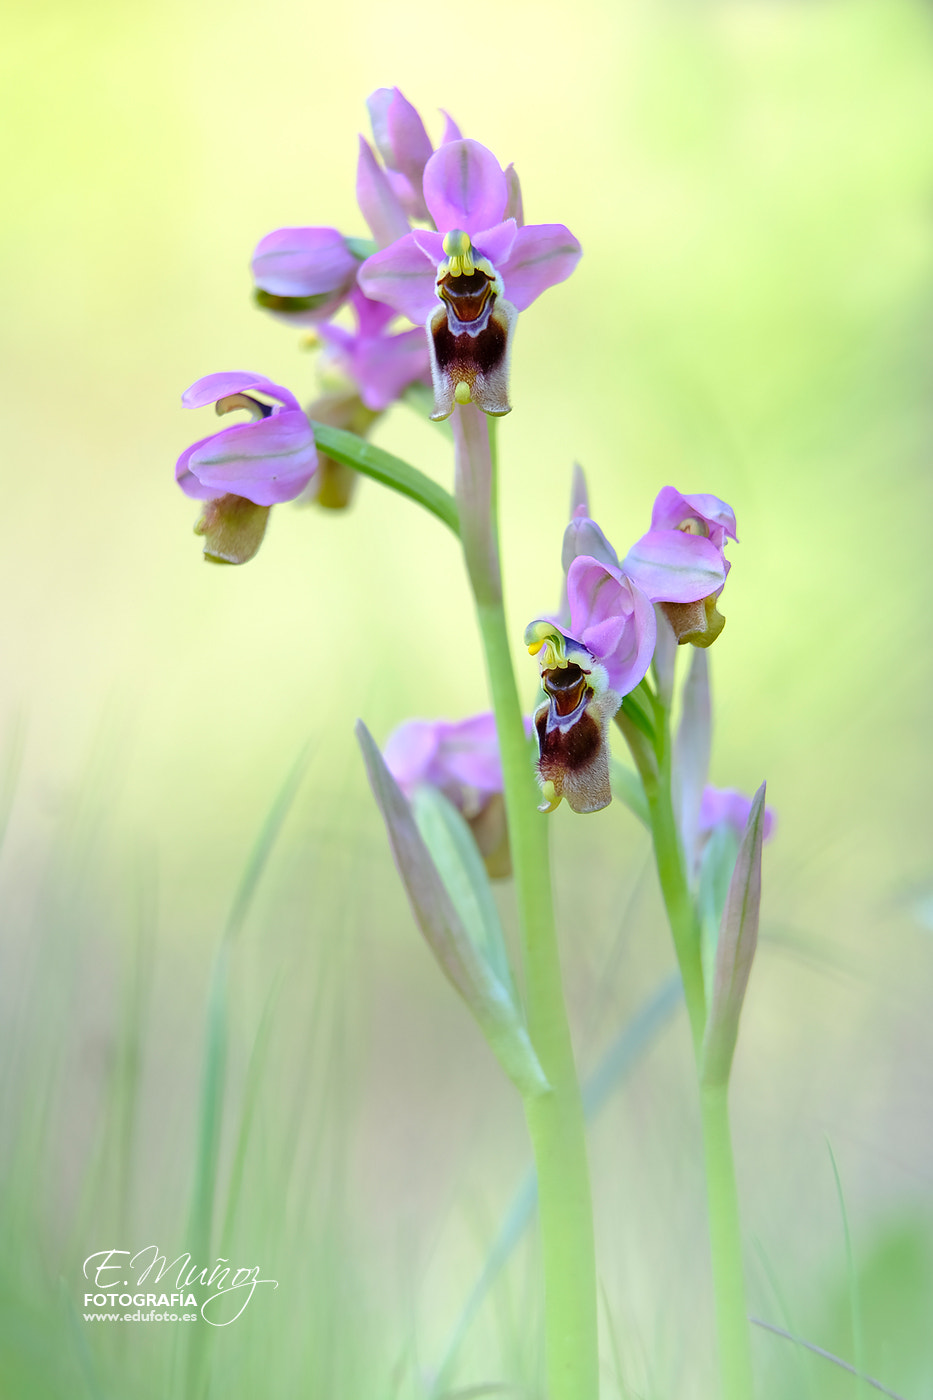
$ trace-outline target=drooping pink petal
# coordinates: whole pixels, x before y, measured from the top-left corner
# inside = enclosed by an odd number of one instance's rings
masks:
[[[574,271],[582,252],[579,242],[563,225],[535,225],[519,228],[511,253],[505,263],[498,268],[502,276],[506,298],[520,311],[526,309],[546,289],[563,281]]]
[[[304,412],[288,409],[254,422],[230,427],[199,443],[188,454],[185,466],[214,497],[231,492],[260,505],[270,505],[294,499],[305,487],[316,469],[317,459],[312,431]]]
[[[359,284],[366,295],[374,300],[384,302],[417,324],[422,325],[437,304],[435,289],[435,271],[428,259],[415,241],[414,234],[410,233],[387,248],[373,255],[361,265],[358,275]]]
[[[300,406],[294,395],[286,388],[273,382],[264,376],[248,372],[232,371],[216,373],[202,377],[189,387],[182,396],[182,405],[190,409],[202,407],[234,394],[241,393],[260,392],[277,399],[290,409],[300,410]]]
[[[377,244],[383,249],[405,235],[409,229],[409,221],[400,201],[368,143],[361,135],[356,180],[356,196],[361,211]]]
[[[194,499],[205,500],[212,499],[217,493],[213,488],[203,485],[189,469],[188,464],[190,458],[196,451],[212,440],[214,434],[197,441],[183,451],[177,460],[175,472],[176,482],[186,495]]]
[[[690,534],[678,529],[653,529],[641,538],[630,550],[622,562],[622,570],[632,578],[653,602],[687,603],[705,598],[721,589],[725,581],[725,572],[721,553],[708,538]]]
[[[349,288],[354,279],[358,263],[338,230],[325,227],[309,228],[281,228],[267,235],[258,244],[252,258],[253,277],[259,288],[275,296],[294,297],[317,296]]]
[[[505,176],[492,152],[474,140],[466,139],[445,144],[431,157],[424,169],[423,187],[425,202],[437,228],[442,232],[461,228],[472,236],[501,222],[508,198],[508,189]]]

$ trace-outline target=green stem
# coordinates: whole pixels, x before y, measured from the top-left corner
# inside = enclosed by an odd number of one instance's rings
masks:
[[[743,1272],[740,1223],[728,1110],[728,1085],[702,1087],[700,1095],[717,1334],[723,1400],[752,1400],[753,1384],[749,1329]]]
[[[702,1052],[707,1010],[700,947],[700,929],[687,880],[671,795],[671,743],[668,707],[655,699],[655,744],[656,773],[645,757],[643,741],[636,757],[646,790],[658,874],[682,978],[693,1043],[699,1087],[716,1325],[723,1400],[752,1400],[753,1384],[738,1205],[728,1109],[728,1084],[702,1083]],[[627,735],[634,752],[639,743],[639,735]]]
[[[597,1298],[592,1213],[583,1113],[564,999],[550,880],[547,821],[536,811],[538,798],[512,665],[499,570],[495,473],[485,416],[472,405],[455,409],[456,491],[466,566],[476,602],[502,758],[506,810],[523,945],[528,1031],[552,1092],[524,1102],[538,1180],[539,1218],[545,1289],[545,1333],[548,1400],[598,1400]]]
[[[671,745],[668,709],[658,703],[655,708],[657,776],[645,782],[656,862],[662,894],[667,912],[681,974],[696,1059],[699,1064],[706,1017],[705,991],[700,950],[700,928],[686,878],[682,853],[671,797]]]

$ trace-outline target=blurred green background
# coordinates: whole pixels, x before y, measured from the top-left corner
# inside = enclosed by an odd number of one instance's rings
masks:
[[[529,222],[566,221],[586,249],[578,273],[523,315],[515,346],[512,415],[501,426],[504,553],[512,633],[555,604],[572,461],[586,467],[595,514],[621,551],[644,530],[659,486],[718,493],[735,507],[741,541],[722,605],[729,625],[712,653],[716,710],[713,781],[751,791],[766,776],[779,830],[766,855],[762,938],[737,1057],[733,1109],[753,1312],[851,1360],[855,1352],[844,1231],[825,1139],[838,1159],[859,1279],[865,1367],[908,1400],[933,1397],[933,1066],[933,873],[929,854],[931,327],[933,320],[933,13],[921,0],[634,0],[489,6],[244,4],[41,0],[7,16],[3,57],[4,461],[2,716],[11,810],[2,859],[3,1264],[0,1279],[0,1395],[17,1399],[181,1395],[175,1327],[97,1328],[81,1320],[82,1260],[102,1247],[185,1249],[209,980],[227,909],[257,833],[298,752],[310,742],[307,770],[232,956],[219,1231],[233,1162],[243,1169],[228,1238],[238,1258],[280,1281],[213,1342],[212,1396],[421,1397],[528,1160],[519,1105],[414,931],[351,735],[360,714],[380,740],[406,715],[461,717],[486,706],[482,663],[455,546],[433,519],[367,481],[346,516],[281,506],[258,559],[241,570],[206,567],[191,529],[197,508],[172,485],[174,457],[212,422],[178,406],[187,384],[217,369],[252,369],[312,397],[315,363],[293,332],[251,306],[248,258],[259,237],[282,224],[331,224],[363,234],[352,186],[367,93],[397,83],[439,137],[441,106],[521,174]],[[714,1394],[708,1268],[688,1036],[680,1014],[650,1043],[592,1132],[607,1396],[698,1398]],[[551,819],[568,991],[584,1071],[671,971],[672,961],[643,833],[620,805],[589,819],[561,810]],[[499,1382],[541,1394],[534,1243],[524,1242],[463,1344],[452,1388]],[[754,1338],[763,1396],[857,1396],[853,1378],[760,1329]],[[377,428],[376,440],[448,483],[447,441],[403,406]],[[518,658],[530,702],[535,666]]]

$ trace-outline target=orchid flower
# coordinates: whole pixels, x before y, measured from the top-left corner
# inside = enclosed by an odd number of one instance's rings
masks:
[[[471,829],[491,877],[502,877],[512,873],[503,799],[503,776],[494,716],[489,712],[460,721],[433,721],[414,719],[406,721],[391,734],[384,748],[385,763],[407,798],[411,798],[418,786],[427,785],[439,789],[463,815]]]
[[[509,213],[516,187],[490,151],[475,141],[459,139],[445,144],[428,159],[423,172],[423,198],[436,230],[413,229],[362,264],[358,281],[367,295],[391,306],[427,330],[435,395],[434,420],[448,417],[456,405],[474,402],[489,415],[509,413],[508,378],[510,352],[517,313],[527,308],[543,291],[570,276],[580,257],[580,245],[563,225],[519,226],[515,213]]]
[[[657,622],[653,606],[688,608],[721,589],[726,577],[721,542],[677,528],[652,529],[622,560],[584,505],[579,505],[565,533],[562,552],[569,611],[568,632],[545,619],[531,623],[525,637],[532,654],[538,654],[546,700],[536,713],[540,755],[538,770],[550,811],[565,794],[575,812],[596,811],[610,802],[607,725],[627,694],[638,686],[650,666],[657,640]],[[716,497],[697,498],[728,510]]]
[[[199,408],[213,402],[219,415],[245,409],[254,421],[235,424],[195,442],[181,454],[176,465],[176,480],[186,495],[208,503],[195,531],[206,536],[205,555],[220,562],[242,563],[256,553],[263,536],[270,506],[296,498],[305,490],[317,467],[316,447],[309,420],[290,391],[260,375],[240,371],[211,374],[193,383],[181,398],[185,408]],[[252,396],[257,392],[279,401],[274,406]]]

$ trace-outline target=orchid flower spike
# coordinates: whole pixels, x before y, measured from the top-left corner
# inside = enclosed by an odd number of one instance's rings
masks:
[[[186,408],[199,408],[213,402],[219,415],[245,409],[253,421],[235,424],[196,442],[182,453],[176,464],[176,480],[187,496],[207,502],[195,532],[205,536],[205,557],[218,562],[243,563],[254,555],[261,543],[271,505],[295,499],[305,490],[317,467],[316,449],[309,420],[290,391],[264,377],[246,372],[229,372],[210,375],[195,382],[181,398]],[[254,396],[256,392],[278,401],[274,406]]]
[[[493,713],[484,713],[461,721],[433,721],[414,719],[406,721],[389,736],[384,749],[386,765],[407,798],[411,798],[417,788],[423,785],[436,787],[458,808],[470,827],[490,876],[494,878],[511,875],[511,862],[504,808],[502,767]]]
[[[527,308],[547,288],[568,278],[580,258],[580,245],[563,225],[519,226],[520,194],[516,203],[517,186],[490,151],[475,141],[458,139],[441,146],[426,162],[423,173],[423,201],[437,231],[414,229],[365,261],[359,272],[360,285],[370,298],[385,302],[427,330],[435,397],[434,420],[448,418],[456,404],[474,403],[494,417],[509,412],[508,379],[512,339],[517,313]]]

